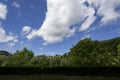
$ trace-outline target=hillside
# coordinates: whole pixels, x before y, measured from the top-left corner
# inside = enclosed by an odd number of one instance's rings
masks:
[[[10,55],[10,53],[6,51],[2,51],[4,50],[0,51],[0,55],[5,55],[6,56]]]
[[[9,67],[38,67],[42,68],[49,67],[108,67],[113,66],[120,67],[120,38],[118,37],[119,38],[115,38],[108,40],[101,41],[93,40],[89,39],[91,38],[87,38],[83,40],[81,40],[74,46],[70,49],[70,52],[66,53],[62,56],[61,55],[51,56],[42,55],[34,56],[34,53],[26,48],[20,51],[18,50],[10,56],[8,56],[9,54],[9,52],[5,51],[0,51],[0,55],[7,55],[5,56],[0,56],[0,66]]]
[[[71,48],[69,53],[68,54],[69,58],[70,57],[74,56],[74,62],[75,66],[82,66],[80,65],[85,66],[115,66],[117,65],[115,64],[120,65],[119,61],[120,63],[120,37],[116,37],[118,38],[109,39],[111,40],[106,40],[102,41],[92,40],[89,38],[83,39],[85,40],[80,40],[76,45]]]

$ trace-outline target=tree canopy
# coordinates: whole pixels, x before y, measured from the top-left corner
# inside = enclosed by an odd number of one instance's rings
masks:
[[[102,41],[94,40],[89,39],[91,38],[88,38],[81,40],[75,45],[71,48],[69,52],[64,54],[64,55],[49,56],[43,55],[37,55],[36,57],[32,51],[25,48],[22,50],[18,50],[14,53],[10,54],[9,52],[4,51],[0,51],[0,66],[3,67],[38,67],[42,68],[49,67],[98,67],[115,66],[120,67],[120,38],[116,38]]]

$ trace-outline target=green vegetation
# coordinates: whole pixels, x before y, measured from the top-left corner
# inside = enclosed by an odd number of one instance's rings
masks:
[[[11,54],[5,51],[0,51],[0,66],[3,67],[36,67],[43,68],[50,67],[48,68],[55,67],[108,67],[112,66],[116,67],[120,67],[120,38],[116,38],[108,40],[102,41],[92,40],[88,38],[81,40],[74,46],[70,49],[70,52],[66,53],[65,54],[61,56],[62,55],[50,56],[42,55],[34,56],[34,53],[26,48],[20,51],[18,50],[13,54]]]
[[[24,76],[10,75],[0,75],[0,79],[5,80],[120,80],[120,77],[97,77],[83,76],[67,76],[53,75],[32,75]]]
[[[9,56],[10,55],[9,52],[5,51],[0,51],[0,55],[2,55]]]

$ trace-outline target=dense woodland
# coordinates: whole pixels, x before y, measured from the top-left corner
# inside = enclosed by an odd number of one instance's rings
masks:
[[[91,38],[88,38],[81,40],[75,45],[70,49],[70,52],[66,53],[63,55],[50,56],[42,55],[35,56],[34,53],[26,48],[20,51],[18,50],[14,53],[12,53],[12,54],[5,51],[0,51],[0,66],[3,67],[37,67],[41,68],[56,67],[109,67],[111,66],[120,67],[120,38],[116,38],[108,40],[101,41],[93,40],[89,39]]]

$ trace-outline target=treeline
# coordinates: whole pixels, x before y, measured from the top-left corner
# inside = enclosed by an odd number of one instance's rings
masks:
[[[75,68],[84,67],[120,67],[120,38],[116,38],[108,40],[101,41],[93,40],[89,39],[91,38],[87,38],[83,40],[81,40],[74,46],[70,49],[70,52],[66,53],[63,55],[50,56],[42,55],[35,56],[34,53],[26,48],[20,51],[18,50],[13,54],[8,54],[8,53],[4,55],[4,51],[0,52],[0,67],[30,67],[41,68],[41,69],[45,68],[62,67],[72,67],[70,68],[77,67]]]

